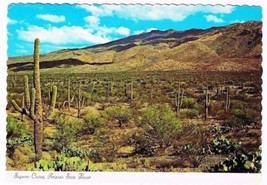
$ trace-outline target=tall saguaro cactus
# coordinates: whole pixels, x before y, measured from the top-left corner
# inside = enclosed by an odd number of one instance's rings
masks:
[[[78,107],[77,105],[78,110],[78,114],[77,117],[80,118],[81,114],[80,116],[81,112],[80,114],[81,107],[81,103],[82,99],[81,94],[81,82],[79,82],[78,89],[78,95],[77,99],[78,101],[77,100]]]
[[[225,109],[227,112],[230,108],[230,98],[229,91],[229,87],[227,87],[226,90],[226,96],[225,105]]]
[[[42,158],[42,154],[43,132],[43,109],[42,104],[41,89],[40,78],[39,61],[40,63],[39,54],[39,45],[40,43],[39,39],[35,39],[34,46],[34,53],[33,57],[34,61],[33,82],[33,87],[30,95],[28,81],[28,76],[25,76],[24,79],[25,84],[24,91],[26,104],[26,108],[24,105],[24,101],[22,104],[22,108],[17,104],[15,100],[11,100],[11,102],[15,109],[22,114],[24,114],[30,118],[34,123],[34,147],[36,156],[36,160],[38,160]],[[50,108],[52,108],[53,110],[56,100],[56,91],[57,89],[55,85],[53,88],[51,104]]]
[[[34,88],[36,90],[35,105],[35,111],[34,130],[34,136],[35,150],[37,154],[37,157],[40,158],[42,157],[42,153],[43,133],[43,118],[42,113],[43,115],[42,98],[41,93],[40,74],[40,64],[39,51],[40,43],[39,39],[35,39],[34,44],[34,53],[33,57],[34,63],[33,82]]]
[[[175,94],[175,102],[176,114],[178,117],[180,110],[181,106],[182,108],[183,100],[184,90],[180,88],[180,84],[179,82],[178,89],[178,90]]]
[[[209,112],[210,102],[210,97],[211,97],[209,93],[208,92],[208,86],[206,87],[205,98],[205,120],[207,120]]]

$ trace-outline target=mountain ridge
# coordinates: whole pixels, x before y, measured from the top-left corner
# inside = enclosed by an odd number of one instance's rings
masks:
[[[64,49],[41,55],[41,62],[47,63],[42,70],[57,71],[66,68],[73,68],[75,72],[81,70],[85,72],[101,72],[133,70],[149,71],[158,70],[175,70],[179,69],[193,71],[199,70],[224,71],[236,71],[257,70],[261,70],[262,34],[262,22],[251,21],[249,22],[232,24],[227,26],[219,27],[214,27],[207,29],[191,29],[182,31],[178,31],[171,29],[163,31],[159,30],[153,30],[102,44],[74,49]],[[19,71],[30,70],[32,58],[31,56],[8,58],[8,69],[11,71]],[[77,61],[72,65],[69,61]],[[84,64],[82,69],[78,63]]]

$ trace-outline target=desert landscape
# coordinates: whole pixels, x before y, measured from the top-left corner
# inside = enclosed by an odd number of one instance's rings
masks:
[[[103,43],[80,48],[63,49],[43,54],[39,51],[42,46],[42,40],[37,38],[34,42],[33,55],[9,57],[7,63],[8,76],[7,81],[7,137],[6,164],[7,170],[24,171],[103,171],[152,172],[224,172],[259,173],[261,169],[261,147],[262,73],[262,23],[257,21],[243,22],[205,29],[190,29],[182,31],[170,29],[164,31],[154,30]]]

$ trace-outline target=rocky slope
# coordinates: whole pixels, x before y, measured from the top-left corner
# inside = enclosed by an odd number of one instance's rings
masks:
[[[52,52],[41,56],[41,67],[43,71],[60,71],[64,70],[67,72],[103,72],[133,70],[143,71],[164,70],[181,70],[198,71],[202,70],[219,71],[238,71],[261,70],[262,34],[262,22],[245,22],[222,27],[216,27],[205,30],[197,29],[193,29],[184,31],[168,30],[164,31],[154,30],[150,32],[135,35],[107,43],[78,49],[68,49]],[[9,58],[8,63],[8,69],[11,71],[17,71],[30,70],[32,67],[32,56],[23,56],[21,57]]]

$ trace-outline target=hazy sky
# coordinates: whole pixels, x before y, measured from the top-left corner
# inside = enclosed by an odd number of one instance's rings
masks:
[[[254,20],[261,21],[262,17],[262,11],[261,7],[255,6],[228,6],[178,5],[105,5],[75,5],[63,4],[59,5],[45,4],[10,4],[8,10],[8,56],[13,56],[28,55],[33,53],[33,42],[36,37],[40,38],[41,42],[41,53],[45,53],[65,48],[75,48],[98,44],[140,33],[149,31],[154,29],[165,30],[169,29],[184,30],[194,28],[206,28],[222,26],[234,23]]]

